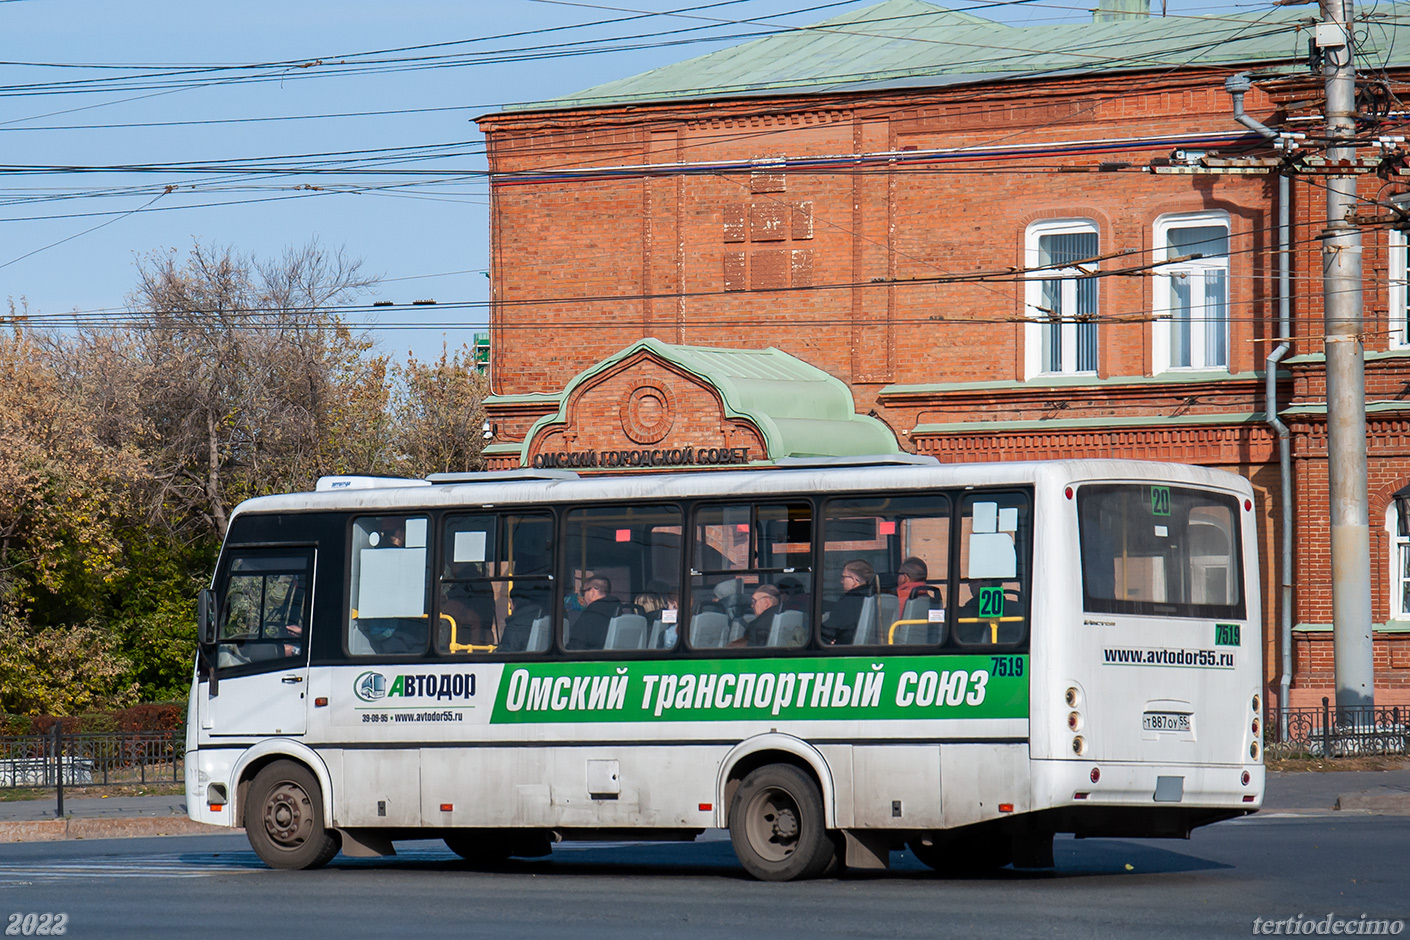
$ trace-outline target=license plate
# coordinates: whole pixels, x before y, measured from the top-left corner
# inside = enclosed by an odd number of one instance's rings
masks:
[[[1143,729],[1149,731],[1184,732],[1188,733],[1191,729],[1190,715],[1182,713],[1156,712],[1146,712],[1143,716]]]

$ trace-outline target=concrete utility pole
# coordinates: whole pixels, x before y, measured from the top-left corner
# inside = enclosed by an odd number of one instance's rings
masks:
[[[1331,555],[1336,703],[1338,707],[1374,705],[1364,374],[1362,330],[1362,244],[1360,231],[1351,220],[1356,204],[1356,176],[1329,176],[1326,195],[1327,223],[1322,236]],[[1353,161],[1357,153],[1351,141],[1355,133],[1355,71],[1353,53],[1353,0],[1320,0],[1322,21],[1317,30],[1317,42],[1324,54],[1325,113],[1327,133],[1333,141],[1327,152],[1328,161]]]

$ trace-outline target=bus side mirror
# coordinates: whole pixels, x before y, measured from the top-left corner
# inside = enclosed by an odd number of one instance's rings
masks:
[[[198,639],[201,644],[209,646],[215,644],[217,637],[217,607],[214,590],[209,589],[202,589],[199,595],[198,604]]]

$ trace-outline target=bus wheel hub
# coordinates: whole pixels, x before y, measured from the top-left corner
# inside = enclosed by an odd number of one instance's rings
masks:
[[[301,831],[304,827],[303,808],[304,796],[296,787],[284,786],[272,793],[266,805],[264,817],[266,829],[275,840],[288,844],[300,841]]]
[[[772,828],[775,838],[780,842],[788,842],[796,839],[799,829],[798,821],[795,813],[787,808],[777,812],[772,821]]]

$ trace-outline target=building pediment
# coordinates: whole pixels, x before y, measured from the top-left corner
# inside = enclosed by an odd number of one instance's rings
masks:
[[[555,412],[542,416],[529,430],[520,450],[520,466],[581,470],[701,467],[769,463],[788,456],[843,456],[899,452],[894,434],[881,421],[855,413],[851,392],[843,382],[779,349],[749,350],[673,345],[645,338],[577,374],[564,389]],[[493,412],[495,399],[485,402]]]

